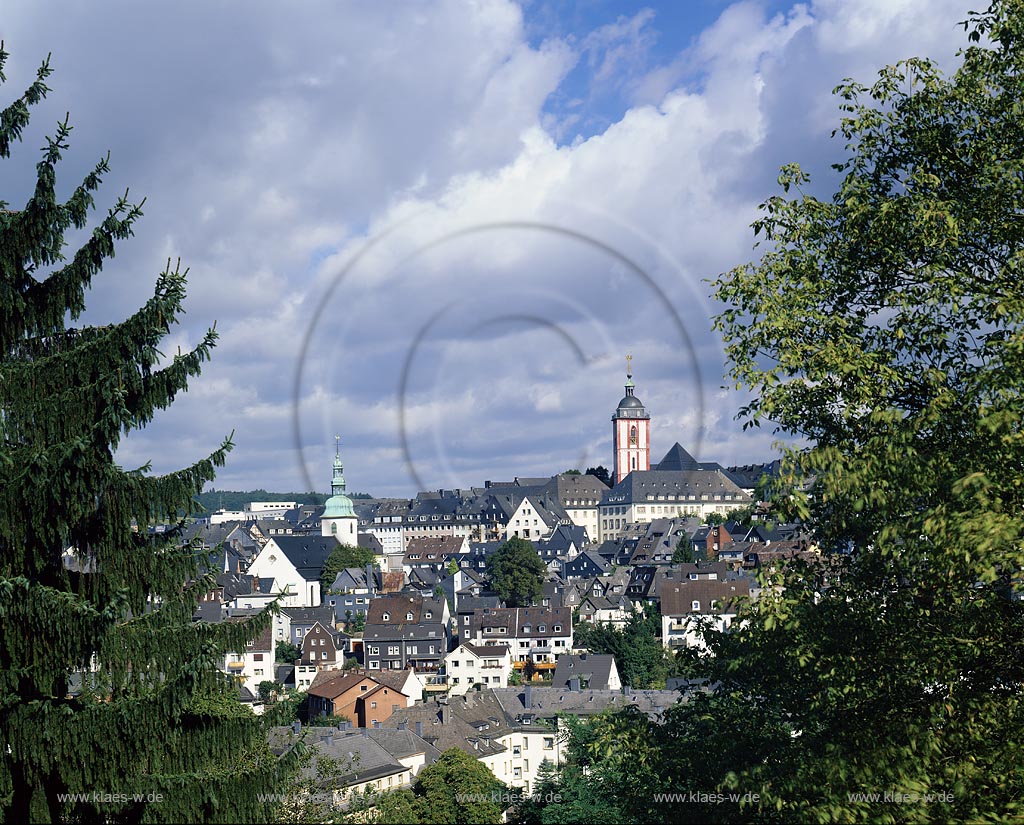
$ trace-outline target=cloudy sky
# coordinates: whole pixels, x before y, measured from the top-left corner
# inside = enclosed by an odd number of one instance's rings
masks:
[[[393,496],[611,463],[611,414],[623,392],[626,352],[632,353],[637,393],[652,415],[653,460],[678,440],[701,459],[740,464],[774,458],[770,431],[744,432],[733,418],[742,396],[723,388],[725,366],[706,280],[756,256],[750,226],[784,162],[800,161],[827,194],[830,163],[843,158],[832,89],[847,75],[870,82],[880,66],[914,54],[954,67],[970,0],[746,0],[666,0],[645,5],[603,0],[439,0],[432,2],[71,2],[5,1],[0,33],[10,54],[2,105],[17,97],[47,53],[52,51],[51,95],[35,109],[32,128],[0,169],[0,197],[16,208],[30,193],[39,147],[67,111],[75,130],[59,178],[66,194],[109,148],[112,168],[97,203],[103,211],[125,190],[145,201],[145,217],[93,285],[86,322],[103,323],[122,319],[145,301],[168,257],[191,267],[188,309],[163,351],[192,346],[215,319],[221,340],[201,378],[147,429],[124,440],[118,461],[165,472],[202,457],[233,429],[237,446],[216,484],[219,489],[328,490],[335,433],[340,433],[349,489]]]

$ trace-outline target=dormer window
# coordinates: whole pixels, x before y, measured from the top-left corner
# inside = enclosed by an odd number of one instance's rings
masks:
[[[389,621],[390,619],[390,614],[385,612],[382,616],[382,620],[385,621]]]
[[[413,619],[413,615],[411,612],[407,612],[406,616],[406,620],[408,621],[412,621]]]
[[[559,625],[555,625],[553,629],[555,633],[557,633],[561,632],[561,626]]]
[[[691,609],[694,611],[699,611],[700,609],[700,602],[697,600],[693,600],[691,604]]]

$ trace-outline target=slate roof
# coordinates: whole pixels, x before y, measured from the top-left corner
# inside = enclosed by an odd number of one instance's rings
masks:
[[[699,462],[690,455],[677,441],[665,455],[662,460],[655,465],[652,469],[663,471],[673,471],[700,470],[701,466]]]
[[[568,688],[569,681],[574,678],[579,678],[588,682],[589,689],[596,690],[607,690],[614,662],[614,656],[610,654],[591,654],[574,655],[566,654],[559,656],[552,679],[552,688]]]
[[[277,727],[270,730],[269,737],[271,749],[277,756],[289,750],[300,741],[313,748],[315,756],[311,763],[303,768],[303,776],[308,779],[318,779],[317,762],[321,756],[328,757],[341,767],[340,773],[330,770],[324,771],[325,778],[319,781],[320,787],[337,788],[393,775],[409,770],[399,760],[417,753],[425,753],[428,765],[440,756],[439,751],[409,731],[391,731],[384,733],[379,729],[340,730],[336,728],[306,726],[297,732],[291,727]]]
[[[530,707],[526,707],[526,691],[524,687],[500,688],[491,690],[507,714],[514,719],[530,714],[545,719],[552,719],[562,712],[578,716],[590,716],[611,707],[624,708],[633,705],[652,718],[659,718],[666,709],[681,700],[679,691],[638,690],[626,692],[588,689],[579,691],[571,691],[550,687],[530,687]]]
[[[315,607],[281,607],[281,612],[289,617],[291,624],[296,625],[314,624],[319,621],[327,628],[333,628],[334,610],[328,605],[322,605]]]
[[[749,596],[749,582],[743,579],[728,581],[700,580],[675,583],[667,583],[663,586],[661,596],[661,614],[665,616],[704,615],[719,615],[725,613],[735,613],[740,597]],[[692,609],[692,601],[698,601],[701,607],[697,612]]]
[[[275,681],[286,687],[295,687],[295,666],[288,664],[276,664],[274,677]]]
[[[332,536],[310,536],[281,535],[271,537],[270,541],[274,542],[295,568],[300,575],[307,581],[315,581],[319,579],[325,563],[332,551],[338,547],[337,540]]]
[[[513,731],[510,721],[492,691],[470,692],[460,697],[445,697],[447,703],[443,705],[435,701],[397,710],[382,725],[386,728],[397,728],[403,724],[410,730],[415,730],[415,723],[420,722],[422,726],[422,738],[441,751],[456,747],[476,758],[505,752],[508,748],[498,743],[497,738]],[[447,722],[441,721],[447,708]]]
[[[602,499],[602,505],[619,504],[625,502],[646,503],[648,495],[686,496],[695,495],[700,502],[700,495],[719,496],[732,495],[731,501],[738,506],[751,502],[751,498],[721,470],[697,470],[670,471],[656,470],[631,472],[611,489],[606,491]]]

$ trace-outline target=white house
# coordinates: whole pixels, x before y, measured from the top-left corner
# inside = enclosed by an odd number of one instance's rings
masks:
[[[721,581],[708,579],[684,580],[677,583],[665,580],[661,593],[662,631],[663,644],[669,648],[689,647],[703,650],[707,648],[702,631],[706,626],[721,632],[727,631],[735,618],[741,600],[750,595],[749,584],[746,580]]]
[[[336,540],[329,536],[294,536],[275,536],[270,538],[253,560],[248,570],[248,574],[262,578],[272,577],[275,581],[275,592],[286,594],[279,604],[289,607],[312,607],[320,605],[322,600],[320,578],[325,563],[331,552],[338,546]]]
[[[248,642],[243,650],[225,654],[224,671],[239,679],[240,683],[254,694],[257,694],[260,682],[274,680],[275,670],[276,641],[271,627],[267,626],[257,639]],[[243,621],[243,617],[228,621]]]
[[[508,645],[479,645],[468,643],[462,643],[445,657],[445,666],[450,695],[461,695],[472,689],[476,683],[488,688],[507,687],[509,676],[512,670],[511,653]]]

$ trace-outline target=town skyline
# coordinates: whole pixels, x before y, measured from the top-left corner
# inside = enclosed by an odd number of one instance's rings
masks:
[[[117,193],[147,200],[134,234],[94,282],[83,323],[118,322],[146,299],[152,278],[170,257],[190,267],[187,314],[166,340],[165,355],[191,348],[215,320],[220,339],[202,376],[146,429],[123,440],[118,464],[163,472],[205,456],[232,430],[236,446],[215,483],[225,489],[326,487],[335,432],[341,432],[352,488],[384,495],[465,486],[508,474],[536,475],[610,463],[610,417],[623,382],[623,355],[633,353],[637,391],[651,412],[654,451],[679,441],[699,459],[731,464],[772,460],[771,429],[742,431],[733,418],[745,398],[723,387],[724,358],[706,280],[756,257],[750,224],[784,163],[799,160],[814,176],[813,191],[831,192],[830,163],[844,157],[841,141],[829,139],[838,109],[831,90],[847,75],[870,81],[879,66],[922,53],[951,68],[969,5],[964,0],[836,3],[743,2],[653,3],[641,10],[623,3],[489,3],[437,3],[421,16],[340,3],[283,12],[270,4],[249,4],[244,15],[189,2],[167,10],[117,2],[67,9],[55,23],[37,3],[13,2],[2,23],[9,89],[23,88],[49,52],[52,90],[18,145],[5,195],[14,209],[30,193],[37,150],[67,111],[73,128],[57,191],[67,191],[109,148],[112,162],[94,213],[98,221]]]

